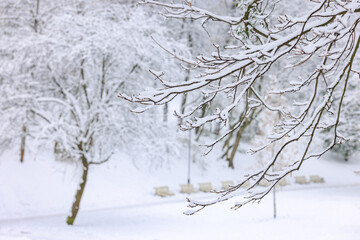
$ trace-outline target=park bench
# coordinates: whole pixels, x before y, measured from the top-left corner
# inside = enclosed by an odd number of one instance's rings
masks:
[[[222,188],[224,189],[228,189],[232,186],[234,185],[233,181],[222,181]]]
[[[248,179],[241,187],[244,188],[248,188],[250,185],[250,183]],[[242,182],[242,181],[241,180],[241,182]]]
[[[259,186],[266,187],[270,186],[272,184],[265,179],[261,179],[259,183]]]
[[[167,186],[160,186],[162,187],[157,187],[153,188],[155,189],[155,195],[156,195],[163,197],[172,196],[175,194],[169,191],[169,187]]]
[[[195,190],[192,184],[180,184],[181,188],[181,192],[180,190],[181,193],[185,193],[189,194],[199,192]]]
[[[199,183],[199,190],[203,192],[210,192],[214,190],[212,187],[212,186],[210,182],[206,182],[204,183]]]
[[[318,175],[314,175],[310,176],[310,182],[317,183],[324,183],[325,182],[323,177],[322,179],[319,175]]]
[[[307,181],[308,180],[304,177],[306,176],[296,176],[295,179],[295,183],[302,184],[308,184],[311,182]]]
[[[288,183],[286,179],[287,178],[283,178],[276,184],[283,187],[291,184],[289,182]]]

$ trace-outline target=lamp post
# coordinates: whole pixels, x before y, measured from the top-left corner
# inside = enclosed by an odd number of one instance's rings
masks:
[[[188,153],[188,176],[187,183],[190,184],[190,178],[191,162],[191,141],[192,143],[191,128],[189,131],[189,138]]]

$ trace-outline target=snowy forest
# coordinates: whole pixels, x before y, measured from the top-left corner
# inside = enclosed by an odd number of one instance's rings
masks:
[[[360,0],[60,0],[1,0],[0,8],[0,240],[187,239],[335,239],[358,240],[360,233]]]

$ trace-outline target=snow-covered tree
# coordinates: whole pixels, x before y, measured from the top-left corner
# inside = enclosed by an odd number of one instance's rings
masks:
[[[2,132],[1,137],[4,147],[5,147],[16,140],[20,139],[20,162],[24,161],[26,142],[27,137],[30,133],[28,124],[29,120],[29,107],[31,103],[27,100],[14,98],[21,90],[30,88],[29,83],[19,81],[21,75],[12,76],[11,71],[16,67],[21,73],[29,72],[29,76],[33,76],[32,73],[34,64],[30,64],[24,65],[19,62],[17,63],[13,61],[14,44],[17,47],[16,51],[21,52],[24,50],[17,44],[19,38],[23,38],[31,40],[31,37],[40,32],[42,26],[49,16],[51,11],[65,3],[60,1],[55,4],[46,0],[29,1],[24,0],[20,1],[2,1],[0,4],[2,18],[0,19],[1,29],[0,27],[1,35],[0,39],[1,43],[0,52],[2,57],[0,63],[1,68],[0,75],[1,81],[0,86],[3,96],[0,110],[3,111],[2,118]],[[26,53],[22,56],[26,59]],[[14,111],[14,106],[16,106],[16,111]],[[40,49],[31,49],[36,51]]]
[[[339,144],[335,145],[332,150],[341,155],[344,161],[348,161],[351,156],[356,152],[360,150],[360,126],[359,122],[360,116],[360,102],[357,100],[360,95],[360,91],[358,81],[358,77],[354,77],[349,80],[348,88],[348,92],[343,101],[343,111],[340,120],[338,128],[339,133],[344,137]],[[325,140],[324,143],[327,144],[331,143],[333,140],[329,134],[328,135],[329,131],[335,131],[331,128],[327,129],[323,132]],[[333,98],[338,100],[341,96],[341,92],[339,90]]]
[[[69,1],[69,3],[54,8],[47,16],[46,20],[38,20],[36,32],[31,25],[22,26],[22,18],[17,18],[6,21],[8,33],[0,38],[2,44],[0,52],[7,58],[0,62],[2,66],[0,88],[3,97],[1,101],[1,122],[7,124],[0,129],[6,138],[0,137],[4,142],[13,140],[16,135],[9,134],[9,129],[21,127],[26,121],[27,133],[31,138],[33,145],[37,144],[39,148],[53,149],[57,160],[74,162],[81,166],[82,175],[67,223],[73,224],[78,212],[91,167],[108,161],[116,151],[135,151],[134,146],[145,145],[153,158],[162,160],[164,153],[172,154],[177,151],[173,138],[167,136],[166,127],[156,122],[159,113],[155,111],[149,112],[144,117],[130,114],[128,105],[119,103],[118,92],[128,92],[142,85],[142,81],[135,81],[150,75],[147,68],[158,69],[162,66],[181,70],[172,60],[164,61],[166,54],[156,48],[148,48],[152,33],[158,39],[165,41],[171,32],[162,22],[158,15],[135,6],[132,1],[117,2],[107,1]],[[18,12],[17,6],[29,10],[32,5],[10,6],[9,12]],[[39,1],[46,10],[53,2]],[[175,147],[171,148],[159,144],[164,142]],[[160,25],[157,30],[151,28],[155,25]]]
[[[242,11],[235,16],[227,16],[198,7],[190,1],[180,1],[176,3],[169,3],[160,1],[144,0],[144,4],[160,6],[165,8],[165,15],[170,18],[187,18],[198,20],[204,23],[219,22],[229,26],[229,34],[237,44],[229,47],[215,45],[214,52],[201,54],[194,60],[182,57],[169,51],[173,56],[201,72],[198,76],[182,82],[171,81],[158,75],[163,87],[142,92],[131,97],[120,96],[132,102],[146,105],[146,108],[167,103],[179,95],[203,94],[204,100],[178,116],[186,120],[181,129],[190,130],[212,122],[219,122],[226,126],[230,122],[234,122],[218,139],[206,145],[210,150],[219,142],[235,132],[245,124],[254,108],[279,114],[279,120],[274,127],[275,131],[267,136],[267,144],[252,150],[256,154],[273,144],[276,148],[272,157],[263,168],[246,176],[243,182],[223,191],[219,191],[220,196],[210,201],[189,201],[190,210],[185,214],[192,214],[213,204],[230,199],[240,193],[239,188],[250,179],[251,184],[243,201],[234,204],[235,210],[248,203],[259,201],[285,176],[299,169],[305,160],[320,156],[345,139],[339,131],[340,121],[343,111],[343,102],[351,78],[358,80],[359,67],[357,63],[359,58],[360,30],[360,0],[344,1],[322,0],[301,2],[302,8],[296,7],[297,2],[266,0],[238,0],[237,5]],[[278,75],[280,89],[271,93],[283,95],[287,100],[287,105],[273,104],[263,96],[271,92],[269,88],[263,89],[261,93],[256,87],[260,81],[269,82],[269,75]],[[293,156],[292,162],[282,169],[273,168],[290,147],[300,145],[298,154]],[[203,117],[190,118],[204,106],[217,99],[222,103],[222,107]],[[325,129],[330,129],[331,141],[323,150],[313,147],[314,142],[322,139],[320,132]],[[259,190],[255,188],[263,178],[271,183],[268,188]],[[247,106],[242,117],[230,114],[243,106]],[[339,98],[335,98],[336,91],[340,92]],[[224,95],[231,96],[226,99]],[[286,76],[281,72],[287,72]]]

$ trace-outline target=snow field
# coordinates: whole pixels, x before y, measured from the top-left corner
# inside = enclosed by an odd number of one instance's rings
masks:
[[[299,239],[336,240],[340,239],[357,240],[360,233],[360,186],[352,187],[301,190],[297,191],[285,191],[277,193],[278,209],[278,217],[275,221],[272,217],[272,197],[267,197],[259,204],[249,205],[238,211],[229,211],[230,203],[225,203],[217,205],[190,217],[183,215],[182,210],[186,209],[183,201],[154,204],[146,204],[130,207],[123,207],[97,211],[82,211],[75,226],[67,226],[64,221],[65,215],[52,216],[0,222],[0,240],[60,240],[64,239],[91,240],[106,240],[124,239],[128,240],[193,239],[274,239],[278,240],[287,239]]]
[[[159,169],[136,168],[132,162],[131,157],[122,154],[118,155],[108,163],[91,169],[78,217],[74,226],[66,226],[65,220],[71,206],[81,173],[80,166],[53,161],[50,154],[39,155],[35,161],[30,159],[23,164],[18,163],[14,153],[9,153],[2,156],[0,163],[0,240],[63,240],[67,239],[82,240],[119,240],[205,239],[241,239],[245,238],[278,240],[287,239],[303,239],[330,240],[334,239],[358,240],[360,233],[360,178],[352,172],[360,167],[356,157],[346,164],[332,159],[337,156],[328,155],[328,158],[306,162],[300,172],[293,174],[307,176],[317,174],[325,178],[326,184],[297,185],[293,183],[289,186],[278,189],[276,196],[277,200],[278,218],[273,220],[272,193],[259,204],[250,204],[237,211],[230,209],[236,198],[224,203],[210,207],[190,217],[182,214],[187,210],[186,195],[179,193],[179,184],[187,181],[187,161],[176,161],[170,166]],[[248,162],[244,159],[236,163],[236,170],[229,170],[222,161],[210,161],[205,167],[199,162],[192,164],[191,180],[196,188],[198,182],[211,182],[215,188],[220,188],[222,180],[239,180],[242,173],[241,169],[246,169]],[[154,186],[168,185],[176,196],[164,198],[154,196]],[[197,193],[190,196],[194,199],[206,200],[212,194]]]

